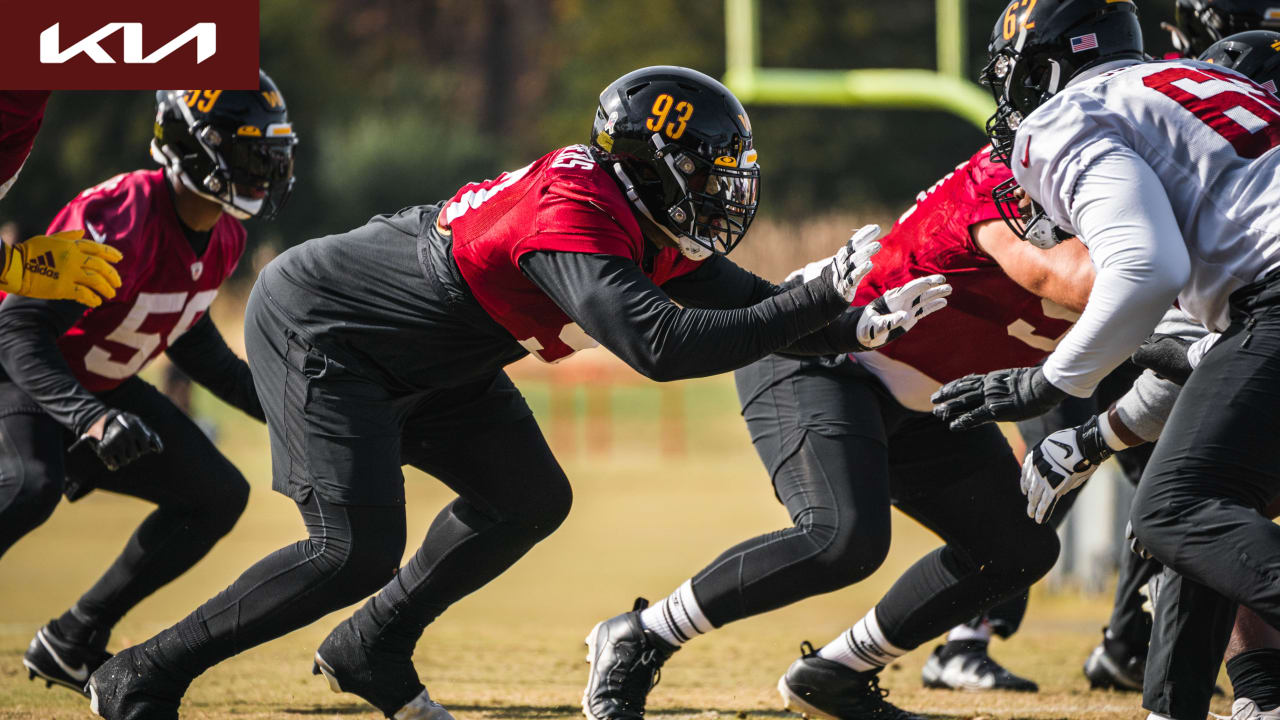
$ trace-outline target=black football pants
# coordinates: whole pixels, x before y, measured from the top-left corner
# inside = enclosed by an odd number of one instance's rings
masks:
[[[1159,560],[1179,575],[1161,590],[1144,687],[1145,708],[1181,720],[1204,719],[1238,604],[1248,607],[1274,627],[1280,627],[1280,527],[1260,513],[1280,492],[1280,449],[1276,441],[1280,423],[1280,278],[1247,286],[1231,296],[1232,324],[1191,376],[1178,399],[1141,482],[1130,516],[1137,539]]]
[[[1015,459],[995,426],[954,434],[932,416],[900,407],[878,381],[856,365],[835,368],[813,367],[787,376],[745,403],[744,413],[757,451],[772,473],[775,492],[791,514],[794,526],[746,541],[726,551],[693,578],[693,590],[708,619],[717,626],[856,583],[878,569],[890,547],[890,503],[941,536],[947,544],[922,558],[899,579],[876,608],[888,640],[900,648],[913,648],[1033,583],[1053,565],[1059,548],[1055,532],[1026,518]],[[776,366],[796,361],[773,356],[738,372],[739,389],[759,387],[758,374],[789,375]]]
[[[235,525],[247,502],[249,487],[241,474],[217,449],[197,425],[151,385],[133,377],[115,389],[98,395],[110,406],[136,414],[163,438],[165,452],[147,455],[117,471],[109,472],[93,452],[84,447],[67,454],[72,435],[48,416],[12,383],[0,383],[0,554],[49,518],[65,491],[73,500],[96,488],[140,498],[158,506],[137,529],[109,569],[77,603],[78,614],[96,628],[108,631],[125,613],[144,598],[190,569]],[[59,558],[50,558],[50,566],[58,568]]]
[[[342,367],[299,338],[265,303],[260,283],[250,298],[246,326],[246,347],[271,434],[274,485],[297,501],[309,536],[258,561],[228,588],[148,643],[172,669],[192,678],[223,659],[306,625],[328,613],[378,593],[354,615],[364,639],[384,650],[409,655],[426,625],[453,603],[495,578],[558,527],[569,511],[572,490],[522,398],[503,373],[473,385],[417,396],[388,393],[355,369]],[[438,513],[421,546],[403,568],[398,568],[407,541],[401,465],[414,465],[448,485],[459,496]]]

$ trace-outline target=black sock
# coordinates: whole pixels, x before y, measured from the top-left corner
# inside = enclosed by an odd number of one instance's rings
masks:
[[[52,623],[61,637],[73,643],[104,649],[110,634],[110,628],[98,626],[88,619],[75,612],[74,607],[64,613]]]
[[[949,640],[944,645],[940,653],[940,659],[945,661],[958,654],[968,654],[978,652],[987,653],[989,642],[982,640]]]
[[[1280,649],[1266,648],[1249,651],[1236,656],[1226,663],[1226,667],[1236,699],[1246,698],[1254,701],[1262,711],[1273,710],[1280,706]]]

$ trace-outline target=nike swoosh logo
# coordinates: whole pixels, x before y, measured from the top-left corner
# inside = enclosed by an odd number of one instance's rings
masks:
[[[1047,441],[1060,448],[1066,453],[1068,457],[1074,453],[1074,449],[1072,446],[1062,442],[1047,438]]]
[[[56,651],[48,642],[45,638],[43,628],[38,633],[38,637],[41,643],[62,670],[75,680],[81,683],[85,682],[89,676],[89,672],[87,666],[82,663],[79,668],[73,668],[66,664],[60,657]]]
[[[1021,160],[1021,164],[1022,164],[1024,168],[1029,168],[1029,148],[1032,136],[1028,135],[1026,143],[1024,147],[1024,156]]]
[[[85,222],[85,228],[96,243],[105,243],[105,236],[96,228],[91,223]]]

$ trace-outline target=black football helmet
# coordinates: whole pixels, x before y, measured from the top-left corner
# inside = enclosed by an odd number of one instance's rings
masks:
[[[1275,95],[1280,93],[1280,32],[1253,30],[1232,35],[1211,45],[1198,59],[1234,70],[1246,76]]]
[[[1203,54],[1209,46],[1230,35],[1250,30],[1263,29],[1280,30],[1280,3],[1276,0],[1175,0],[1175,25],[1163,24],[1164,28],[1170,31],[1175,50],[1186,57],[1197,57]]]
[[[196,194],[220,204],[226,212],[240,219],[255,217],[272,220],[286,203],[295,182],[293,174],[294,148],[298,141],[288,117],[284,97],[268,75],[259,71],[259,90],[178,90],[157,92],[157,113],[151,150],[153,159],[166,168],[174,178]]]
[[[732,251],[748,230],[758,207],[760,172],[753,145],[751,125],[743,106],[723,84],[704,74],[684,67],[654,66],[632,71],[610,84],[601,93],[589,144],[598,162],[610,169],[637,213],[651,221],[676,243],[685,256],[695,260]]]
[[[981,73],[981,82],[989,86],[997,103],[997,112],[988,120],[987,131],[992,143],[992,159],[1008,165],[1017,128],[1023,118],[1063,88],[1078,73],[1103,63],[1126,58],[1145,59],[1141,32],[1133,0],[1012,0],[995,26],[989,48],[990,61]]]

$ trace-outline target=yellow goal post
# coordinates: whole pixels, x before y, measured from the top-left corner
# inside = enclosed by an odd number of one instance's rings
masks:
[[[840,70],[760,67],[760,23],[759,0],[725,0],[726,44],[726,72],[723,82],[746,104],[864,107],[943,110],[964,118],[981,129],[995,107],[988,91],[965,78],[966,32],[966,0],[936,0],[936,36],[938,69],[874,69]]]

